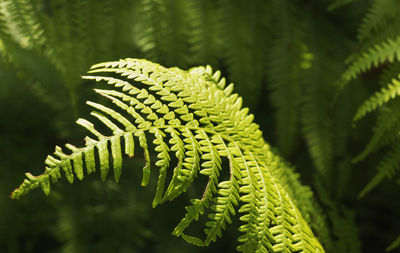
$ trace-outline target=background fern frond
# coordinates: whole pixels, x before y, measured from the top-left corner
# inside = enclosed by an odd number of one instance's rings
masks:
[[[219,34],[218,23],[219,17],[217,8],[215,8],[215,1],[205,0],[207,1],[190,1],[187,8],[189,24],[190,27],[188,39],[190,43],[190,64],[209,64],[212,66],[217,66],[217,62],[214,56],[216,55],[220,55],[222,50],[221,40],[217,34]]]
[[[45,41],[44,35],[45,36],[43,28],[38,18],[37,8],[40,8],[39,2],[34,0],[14,0],[10,1],[5,1],[2,3],[4,10],[7,14],[8,23],[10,27],[9,28],[15,40],[19,42],[21,46],[31,48],[37,48],[40,46],[42,46]]]
[[[248,97],[244,96],[246,105],[253,107],[257,106],[257,101],[249,98],[256,97],[262,88],[263,72],[266,62],[266,51],[264,45],[266,41],[265,35],[268,34],[269,20],[272,17],[264,15],[266,9],[270,8],[268,2],[258,1],[253,0],[246,3],[242,2],[237,2],[231,3],[225,0],[220,2],[219,17],[219,36],[224,39],[220,42],[224,45],[222,48],[226,66],[233,82],[242,84],[237,87],[239,93],[248,94]],[[248,54],[249,48],[258,48],[259,51]]]
[[[327,177],[327,174],[332,165],[333,152],[332,139],[332,132],[331,130],[332,124],[331,120],[327,117],[330,109],[330,106],[328,97],[332,95],[329,93],[330,85],[322,85],[326,79],[322,76],[323,71],[323,67],[321,60],[321,52],[317,45],[315,47],[310,49],[311,51],[315,56],[313,62],[313,71],[309,70],[305,75],[304,84],[304,96],[301,109],[302,130],[310,153],[318,172]],[[314,49],[317,53],[313,53]]]
[[[364,187],[360,194],[361,197],[374,188],[386,177],[393,174],[396,169],[399,162],[397,158],[396,148],[398,144],[398,117],[396,112],[398,111],[397,91],[398,65],[397,39],[399,35],[398,30],[400,20],[398,18],[398,1],[372,1],[368,11],[364,18],[359,30],[358,37],[361,44],[361,53],[355,53],[349,60],[350,64],[343,76],[344,83],[356,77],[361,73],[366,71],[379,73],[379,82],[383,87],[368,98],[363,103],[358,109],[353,119],[353,123],[365,117],[365,115],[379,108],[375,126],[372,136],[362,152],[352,160],[357,163],[367,158],[373,152],[379,151],[382,156],[377,166],[379,171],[374,178]],[[377,82],[373,80],[371,85]]]
[[[383,29],[388,28],[388,22],[393,22],[393,19],[399,14],[398,9],[399,11],[399,4],[397,1],[389,0],[384,0],[380,1],[374,1],[367,13],[363,19],[362,23],[359,28],[357,37],[361,41],[365,40],[368,37],[372,37],[371,35],[375,32]]]
[[[378,172],[377,173],[371,181],[366,185],[362,191],[361,190],[360,197],[361,197],[368,193],[369,192],[378,185],[380,184],[383,179],[388,178],[392,178],[397,172],[400,166],[400,149],[398,143],[395,143],[391,145],[390,149],[383,157],[377,168]]]
[[[270,99],[273,106],[277,110],[275,114],[278,145],[280,151],[283,157],[289,157],[290,153],[293,152],[298,144],[300,135],[299,130],[299,113],[300,99],[302,92],[300,83],[302,71],[310,67],[313,56],[308,50],[304,42],[304,30],[301,24],[305,22],[299,18],[297,13],[293,13],[293,7],[288,1],[278,1],[274,6],[279,14],[276,18],[280,27],[279,33],[275,34],[269,54],[269,62],[267,66],[267,74],[270,93]],[[292,23],[297,23],[297,26],[293,26]]]
[[[398,116],[399,108],[398,102],[391,106],[383,109],[378,116],[376,125],[373,129],[373,134],[369,141],[366,145],[363,151],[357,156],[353,160],[353,162],[358,162],[365,159],[371,152],[374,152],[398,140],[397,132],[400,131],[399,125],[400,121],[400,117]]]
[[[344,73],[342,77],[344,83],[346,83],[357,77],[360,74],[374,67],[377,67],[382,64],[386,62],[391,63],[400,59],[400,54],[398,50],[400,43],[400,37],[393,39],[388,39],[385,41],[373,46],[358,56],[350,62],[348,69]]]
[[[393,78],[392,82],[387,85],[387,87],[383,87],[380,91],[377,92],[360,106],[355,116],[354,117],[353,121],[357,121],[364,117],[366,114],[376,110],[377,107],[381,106],[386,103],[390,100],[397,98],[400,94],[400,83],[398,80],[394,79]]]
[[[149,59],[154,61],[158,61],[162,58],[168,61],[163,63],[167,65],[172,65],[173,62],[179,62],[181,66],[188,66],[190,52],[189,54],[190,45],[188,39],[190,32],[190,26],[191,22],[187,7],[190,3],[190,1],[178,1],[164,0],[160,1],[148,0],[142,0],[137,9],[138,21],[134,27],[138,45],[145,54],[144,56]],[[144,27],[142,26],[150,24],[150,26]]]

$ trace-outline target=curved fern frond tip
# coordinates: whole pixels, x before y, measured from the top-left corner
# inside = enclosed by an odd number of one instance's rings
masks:
[[[64,145],[68,152],[59,147],[45,160],[46,170],[42,175],[35,177],[28,173],[22,185],[12,193],[11,197],[17,199],[31,190],[41,187],[47,196],[50,192],[50,180],[54,182],[61,178],[61,170],[71,184],[76,176],[81,181],[85,175],[100,170],[101,179],[105,180],[110,170],[113,169],[115,181],[119,180],[122,170],[123,153],[130,157],[134,156],[135,142],[144,150],[143,187],[148,184],[150,177],[150,158],[149,143],[153,144],[155,154],[153,163],[158,169],[158,176],[153,206],[172,200],[187,190],[196,177],[200,175],[209,178],[203,193],[199,198],[192,199],[185,216],[173,231],[173,235],[178,236],[195,245],[204,246],[208,245],[222,235],[227,223],[231,223],[233,217],[238,213],[242,224],[238,229],[242,234],[238,239],[239,243],[238,250],[244,252],[325,252],[304,219],[288,191],[291,186],[284,183],[281,178],[286,169],[277,163],[276,157],[265,142],[257,124],[253,123],[253,115],[249,114],[247,108],[242,108],[242,100],[237,94],[233,94],[233,84],[226,85],[225,80],[219,71],[213,72],[211,67],[196,67],[186,71],[176,68],[168,68],[142,59],[126,59],[118,61],[101,63],[93,66],[84,78],[107,83],[111,89],[95,89],[95,92],[110,100],[113,104],[113,108],[92,102],[86,102],[95,110],[91,114],[113,134],[105,134],[98,130],[92,122],[81,118],[76,122],[89,131],[91,137],[86,137],[84,147],[76,147],[70,144]],[[191,223],[204,213],[208,213],[209,221],[205,223],[205,238],[201,239],[184,233]],[[229,169],[229,178],[223,180],[220,175],[222,169]],[[229,168],[222,168],[222,159],[229,160]],[[168,173],[172,174],[171,179],[167,180]]]

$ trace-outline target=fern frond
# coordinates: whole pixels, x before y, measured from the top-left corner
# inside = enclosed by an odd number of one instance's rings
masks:
[[[187,6],[190,1],[174,0],[176,1],[166,0],[157,1],[153,0],[142,0],[139,6],[137,15],[138,15],[137,21],[135,25],[135,33],[137,36],[137,44],[146,57],[155,61],[165,60],[166,65],[178,64],[181,66],[186,66],[189,60],[187,57],[189,54],[190,45],[188,40],[188,36],[190,33],[190,23]]]
[[[399,5],[398,1],[392,0],[375,0],[371,6],[368,12],[363,19],[362,23],[359,28],[357,37],[361,41],[365,39],[370,36],[373,31],[386,26],[390,19],[395,18],[399,13]]]
[[[391,178],[396,174],[400,167],[400,147],[399,143],[394,143],[391,147],[391,148],[384,156],[379,164],[377,169],[378,171],[376,175],[374,177],[363,189],[358,196],[362,197],[373,189],[378,185],[380,184],[383,179],[387,178]]]
[[[93,48],[92,44],[94,44],[87,35],[90,30],[90,20],[92,11],[90,7],[90,1],[71,1],[70,12],[70,32],[71,32],[70,36],[72,44],[70,53],[72,53],[73,57],[70,63],[70,69],[76,70],[70,74],[73,75],[76,73],[82,73],[83,70],[92,64],[93,54]]]
[[[397,134],[400,130],[400,104],[397,100],[389,106],[383,107],[378,116],[376,125],[373,129],[373,134],[371,138],[366,146],[362,152],[353,159],[353,163],[356,163],[360,161],[365,159],[370,153],[376,151],[385,146],[398,140],[399,140],[399,136]]]
[[[122,170],[122,153],[133,157],[136,139],[144,152],[145,165],[143,169],[142,186],[146,186],[149,182],[151,170],[149,143],[153,142],[157,160],[155,165],[159,170],[153,206],[172,200],[187,190],[198,174],[208,178],[202,197],[198,199],[192,199],[185,216],[172,233],[195,245],[208,245],[222,235],[227,223],[231,222],[238,209],[242,223],[239,229],[243,234],[237,240],[241,243],[237,250],[245,252],[324,252],[286,188],[291,188],[277,175],[288,173],[283,171],[287,167],[277,164],[257,125],[253,121],[253,115],[248,114],[248,108],[242,108],[242,99],[236,94],[232,94],[233,84],[225,86],[225,79],[220,79],[220,72],[213,73],[211,67],[197,67],[186,71],[176,68],[166,68],[145,60],[127,59],[118,61],[95,64],[85,78],[108,83],[112,89],[94,89],[98,93],[113,102],[113,108],[92,102],[86,103],[97,111],[91,112],[112,134],[101,132],[90,120],[78,119],[77,123],[88,130],[92,137],[85,137],[85,146],[80,148],[69,144],[65,145],[69,152],[57,146],[53,155],[47,157],[45,163],[47,167],[42,175],[34,176],[29,173],[21,186],[12,193],[11,197],[17,199],[40,186],[46,195],[50,193],[50,179],[54,182],[61,178],[62,170],[70,183],[76,178],[81,181],[85,174],[89,174],[99,169],[102,181],[106,180],[108,173],[112,168],[115,180],[119,180]],[[202,214],[208,212],[209,221],[205,223],[205,240],[184,233],[187,227]],[[229,161],[229,179],[222,181],[220,176],[223,157]],[[171,169],[171,155],[175,156],[177,163],[175,168]],[[172,178],[167,182],[167,173],[172,174]]]
[[[8,39],[10,36],[8,29],[7,20],[7,18],[5,12],[5,7],[4,5],[0,5],[0,40]]]
[[[359,235],[357,226],[355,222],[355,212],[344,207],[336,208],[328,213],[334,225],[333,232],[339,240],[335,243],[334,247],[335,251],[342,252],[348,252],[361,253],[361,244],[358,237]]]
[[[114,28],[118,19],[122,19],[123,21],[127,22],[129,21],[123,16],[117,16],[123,14],[123,11],[120,5],[120,1],[114,0],[108,1],[102,1],[95,4],[90,5],[91,17],[89,25],[90,29],[87,29],[91,36],[89,36],[89,49],[91,46],[96,53],[92,56],[97,61],[101,60],[108,59],[113,56],[114,51],[116,50],[115,46],[116,35],[115,37],[116,32]],[[102,26],[95,26],[91,24],[102,23]],[[120,29],[130,29],[125,26]],[[127,4],[126,8],[129,10],[129,5]]]
[[[323,184],[319,177],[316,177],[314,184],[317,189],[319,199],[327,208],[325,212],[326,215],[332,225],[331,231],[338,240],[331,240],[329,243],[329,247],[330,248],[326,247],[327,250],[343,252],[361,252],[361,248],[360,241],[358,237],[358,229],[355,223],[355,215],[354,211],[350,210],[343,206],[339,205],[330,197]]]
[[[321,73],[334,73],[336,72],[334,59],[328,64],[328,58],[324,53],[322,48],[314,44],[310,51],[314,56],[313,67],[304,73],[304,79],[302,83],[304,92],[301,110],[301,115],[302,131],[311,156],[318,172],[326,179],[327,179],[332,167],[333,155],[332,120],[328,115],[331,108],[330,102],[332,94],[331,87],[328,82],[332,82],[331,76]]]
[[[38,48],[44,44],[46,40],[43,28],[41,23],[38,17],[37,7],[37,2],[33,0],[7,0],[2,3],[6,9],[8,13],[8,18],[10,23],[13,23],[14,27],[13,32],[14,38],[24,47],[34,48]]]
[[[337,100],[342,102],[335,104],[333,115],[333,135],[334,155],[335,165],[333,169],[332,178],[335,186],[333,190],[336,197],[331,198],[341,199],[346,196],[351,186],[350,182],[354,175],[351,152],[353,151],[349,144],[352,139],[354,129],[351,123],[356,111],[363,100],[363,91],[364,87],[358,81],[353,85],[345,88],[337,98]],[[354,96],[354,94],[359,94],[358,96]]]
[[[296,146],[299,140],[299,106],[301,102],[301,88],[300,81],[301,71],[310,66],[313,55],[307,52],[307,48],[303,43],[304,36],[301,25],[302,21],[292,13],[292,6],[286,1],[276,2],[277,8],[275,12],[279,13],[277,25],[279,28],[270,50],[267,68],[267,76],[271,92],[270,97],[271,102],[276,110],[275,114],[276,128],[278,147],[283,157],[287,157]]]
[[[326,174],[330,169],[332,165],[332,157],[333,153],[332,140],[332,134],[330,131],[331,126],[329,121],[322,121],[320,117],[322,115],[326,115],[323,107],[318,107],[318,102],[313,100],[316,91],[309,91],[311,92],[306,98],[305,104],[302,109],[302,121],[303,127],[302,129],[304,134],[312,157],[314,161],[316,167],[319,172],[326,175]]]
[[[365,52],[359,56],[352,60],[352,62],[342,76],[343,85],[347,83],[358,76],[359,74],[379,65],[387,61],[391,63],[395,61],[400,59],[400,37],[397,37],[395,40],[389,39],[386,41],[374,46],[370,48]]]
[[[206,0],[204,1],[188,1],[190,5],[188,8],[190,23],[190,34],[189,38],[191,55],[191,62],[195,64],[204,63],[208,63],[212,66],[216,65],[216,57],[221,50],[220,39],[216,35],[218,31],[218,18],[217,11],[218,9],[214,7],[215,1]]]
[[[218,27],[222,45],[221,48],[229,73],[233,81],[240,84],[236,87],[240,93],[243,94],[244,98],[248,98],[246,101],[249,106],[253,107],[257,105],[257,99],[262,86],[263,74],[263,70],[266,69],[266,56],[265,44],[269,38],[268,21],[271,17],[265,15],[266,10],[270,8],[271,3],[264,1],[260,1],[252,0],[248,2],[233,2],[224,0],[220,2]],[[249,48],[258,48],[258,50],[249,52]]]
[[[353,119],[354,123],[362,118],[367,114],[375,110],[379,107],[386,103],[390,100],[397,98],[400,94],[400,81],[396,79],[392,79],[392,83],[388,83],[387,87],[383,87],[380,91],[378,91],[372,96],[363,103],[359,108],[356,114]]]

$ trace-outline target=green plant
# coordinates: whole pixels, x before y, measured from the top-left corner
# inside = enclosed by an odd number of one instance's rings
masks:
[[[186,207],[187,213],[173,231],[174,235],[183,237],[186,241],[201,246],[206,246],[221,236],[227,222],[231,223],[231,216],[237,212],[241,213],[240,219],[243,223],[238,230],[244,234],[237,239],[241,244],[237,250],[244,252],[279,252],[288,250],[299,252],[324,252],[323,248],[313,234],[295,203],[301,207],[308,202],[300,202],[295,194],[302,186],[289,183],[287,178],[293,177],[293,172],[270,149],[263,139],[257,124],[253,123],[253,115],[248,114],[248,108],[242,108],[242,99],[236,94],[232,94],[233,83],[225,87],[225,79],[220,77],[220,71],[213,73],[210,67],[197,67],[186,71],[176,68],[166,68],[148,61],[136,59],[127,59],[114,62],[95,64],[89,72],[96,75],[82,77],[106,82],[115,89],[94,89],[97,93],[111,100],[124,113],[122,114],[111,108],[94,102],[86,103],[99,111],[90,113],[106,126],[113,134],[109,135],[96,130],[92,123],[84,119],[78,119],[77,123],[87,129],[95,138],[85,137],[85,147],[78,148],[70,144],[65,145],[71,152],[65,152],[57,146],[54,155],[46,157],[46,171],[37,177],[27,173],[27,177],[20,187],[12,193],[11,197],[17,199],[31,190],[40,186],[47,196],[50,192],[50,181],[56,182],[61,176],[61,170],[71,184],[75,177],[82,181],[85,167],[87,175],[98,169],[104,182],[110,169],[113,169],[115,179],[118,183],[122,170],[122,153],[132,157],[135,149],[134,139],[138,139],[140,147],[144,150],[146,164],[143,169],[142,186],[146,186],[150,179],[150,170],[149,138],[158,157],[155,164],[159,169],[156,193],[153,202],[153,208],[163,202],[173,200],[188,188],[199,173],[208,178],[201,198],[191,200],[192,205]],[[183,233],[185,229],[208,209],[210,221],[206,222],[204,231],[207,237],[203,240]],[[225,169],[229,169],[229,178],[222,178],[220,172]],[[224,157],[229,160],[229,168],[221,168]],[[173,160],[172,155],[177,161],[176,168],[169,167]],[[173,174],[166,188],[168,174]]]
[[[147,59],[167,67],[176,66],[182,69],[209,64],[235,83],[235,90],[243,99],[243,105],[256,115],[254,119],[280,168],[271,172],[297,207],[326,252],[380,252],[384,249],[395,251],[399,245],[399,205],[394,199],[399,190],[399,124],[400,120],[399,83],[400,8],[398,0],[271,0],[230,0],[113,0],[105,1],[83,0],[0,0],[0,119],[0,192],[11,192],[27,167],[39,167],[41,158],[50,153],[49,147],[66,142],[79,143],[84,129],[71,126],[79,115],[86,115],[88,109],[83,101],[89,100],[119,112],[136,126],[135,120],[110,100],[91,91],[91,80],[79,78],[91,65],[128,56]],[[188,191],[161,207],[151,209],[151,189],[156,189],[158,177],[149,177],[149,187],[140,190],[139,176],[146,156],[141,155],[139,136],[132,136],[136,140],[135,159],[124,160],[124,174],[117,183],[108,176],[104,182],[96,181],[93,176],[87,176],[85,182],[52,185],[52,194],[47,198],[33,192],[19,202],[0,196],[0,252],[61,252],[65,253],[106,252],[210,252],[233,251],[238,232],[233,228],[246,224],[230,215],[233,226],[227,226],[221,238],[207,248],[194,246],[168,234],[170,228],[179,223],[178,217],[185,215],[184,204],[191,199],[200,199],[209,177],[199,174],[189,186],[189,180],[181,186]],[[177,184],[171,167],[179,168],[180,157],[172,149],[172,134],[163,130],[171,166],[167,171],[165,193],[170,183]],[[102,118],[96,129],[105,136],[114,137],[113,130],[101,123],[105,117],[125,132],[125,127],[106,112],[96,107],[95,117]],[[204,227],[215,203],[211,200],[198,222],[194,222],[183,232],[204,239],[198,232]],[[144,132],[152,165],[158,161],[154,133]],[[229,181],[229,159],[222,155],[218,182]],[[151,86],[108,72],[89,75],[101,75],[126,81],[140,89],[146,89]],[[110,139],[106,144],[111,173],[114,166],[113,147]],[[81,174],[71,173],[75,179],[87,174],[83,153]],[[94,147],[95,169],[100,169],[99,149]],[[121,144],[121,156],[125,151],[125,138],[113,138]],[[134,97],[112,85],[106,88]],[[147,92],[167,105],[155,91]],[[137,111],[146,121],[145,112],[140,107]],[[270,162],[256,156],[269,169]],[[75,152],[62,147],[65,156]],[[157,166],[150,166],[151,173],[156,172]],[[219,196],[217,184],[213,199]],[[153,110],[158,118],[165,116]],[[202,116],[193,115],[193,119],[199,120]],[[70,170],[76,170],[72,160]],[[235,214],[241,209],[234,206]],[[40,172],[32,168],[31,174]]]

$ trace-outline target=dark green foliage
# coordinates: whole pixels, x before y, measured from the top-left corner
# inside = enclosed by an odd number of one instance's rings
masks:
[[[380,75],[384,86],[377,91],[359,107],[353,119],[356,122],[363,118],[368,114],[378,109],[381,109],[378,116],[374,134],[363,153],[356,157],[355,162],[358,162],[366,157],[372,150],[376,150],[385,147],[387,150],[386,154],[382,155],[382,159],[377,166],[379,172],[363,190],[360,195],[364,195],[382,181],[386,177],[391,177],[396,174],[400,161],[398,148],[399,146],[396,108],[398,107],[398,103],[397,99],[400,94],[400,88],[398,78],[399,72],[396,68],[400,59],[398,24],[399,20],[398,16],[400,8],[398,1],[386,0],[388,1],[374,1],[363,20],[358,33],[358,38],[361,43],[367,44],[369,48],[365,48],[360,52],[353,55],[348,64],[349,66],[343,75],[343,80],[347,82],[357,77],[362,73],[378,67],[386,70]],[[375,42],[371,45],[368,41],[372,40]],[[389,26],[388,22],[394,24]]]
[[[5,197],[18,184],[27,168],[33,174],[38,174],[43,159],[53,146],[68,143],[85,146],[82,141],[83,131],[74,127],[73,122],[89,113],[85,101],[98,112],[91,114],[101,122],[92,133],[112,136],[126,130],[124,124],[142,124],[116,121],[106,108],[118,109],[116,99],[127,103],[119,88],[99,83],[96,90],[104,96],[97,96],[92,92],[93,81],[80,78],[94,64],[128,57],[148,59],[167,67],[176,66],[183,69],[209,65],[222,72],[209,77],[212,83],[222,75],[235,84],[235,89],[253,114],[266,142],[273,148],[258,153],[268,157],[266,166],[295,206],[326,252],[370,252],[395,251],[399,249],[400,206],[396,200],[399,191],[400,137],[399,69],[400,65],[400,5],[398,0],[282,0],[276,1],[178,0],[114,0],[106,1],[84,0],[0,0],[0,167],[0,252],[233,252],[239,236],[239,250],[250,251],[254,245],[266,247],[271,244],[277,252],[290,244],[292,231],[282,230],[272,236],[263,230],[256,236],[254,230],[268,223],[265,219],[255,220],[264,203],[255,192],[264,192],[259,188],[246,194],[246,185],[242,182],[217,184],[230,181],[229,168],[247,163],[235,153],[230,156],[219,149],[221,161],[211,155],[204,158],[207,166],[222,167],[212,195],[227,194],[232,197],[201,201],[208,178],[218,175],[190,173],[183,182],[179,180],[188,163],[202,165],[200,152],[187,154],[185,139],[194,139],[201,134],[166,131],[136,132],[135,147],[126,146],[131,137],[112,138],[94,148],[94,167],[76,157],[65,170],[73,169],[62,182],[55,184],[49,197],[33,192],[19,201],[12,201]],[[223,236],[206,248],[195,247],[170,235],[180,235],[192,243],[207,244],[218,236],[223,229]],[[223,214],[220,224],[214,209],[235,212],[245,222]],[[234,138],[246,137],[252,130],[238,128]],[[153,204],[175,199],[170,203],[151,209],[153,189],[156,193]],[[245,201],[249,198],[257,201],[243,202],[229,194],[236,190]],[[135,159],[120,160],[119,153],[135,154]],[[213,134],[206,133],[214,145],[221,148]],[[80,124],[93,131],[89,122],[79,119]],[[197,222],[187,227],[197,214],[204,211]],[[118,73],[107,72],[105,77],[120,78]],[[243,158],[251,156],[247,149],[241,149]],[[233,150],[232,142],[225,140],[227,150]],[[91,158],[89,148],[80,158]],[[223,111],[218,103],[202,103],[206,107],[212,104]],[[230,217],[233,224],[225,227],[226,217]],[[134,82],[140,90],[148,86]],[[141,108],[136,108],[139,114],[149,112]],[[41,186],[48,192],[47,180]],[[74,177],[74,185],[65,184]],[[57,155],[69,154],[65,149]],[[96,180],[97,175],[106,182]],[[197,143],[191,142],[194,151]]]

